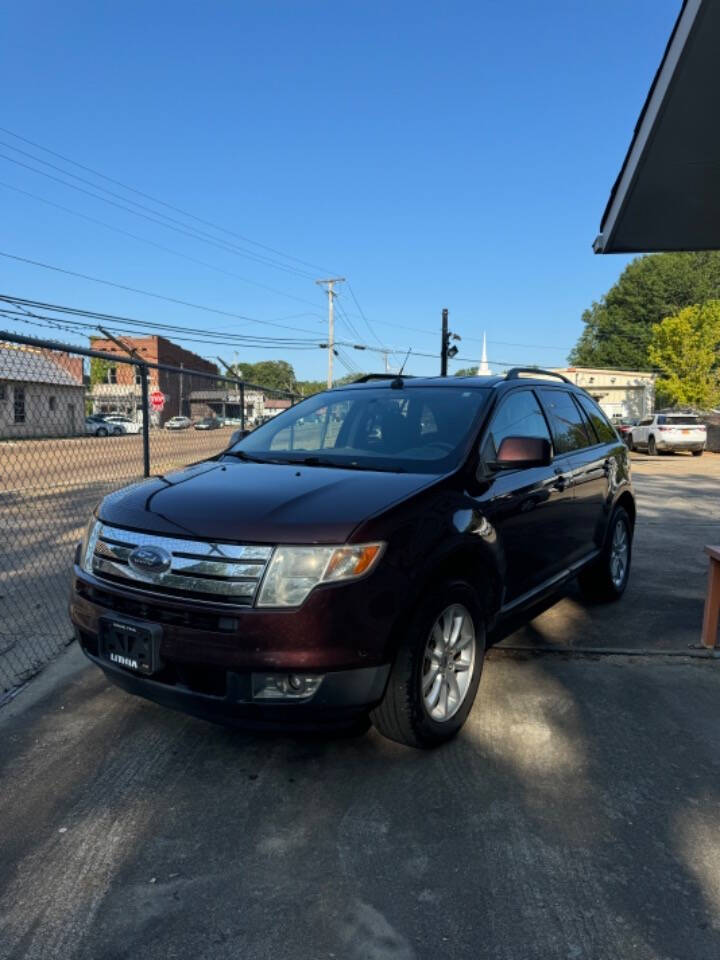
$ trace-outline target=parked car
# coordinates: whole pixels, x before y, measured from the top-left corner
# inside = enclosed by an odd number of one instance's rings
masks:
[[[100,437],[105,437],[109,435],[120,435],[124,432],[122,426],[108,421],[105,416],[99,415],[90,415],[85,418],[85,433]]]
[[[641,420],[631,433],[631,450],[646,450],[649,455],[654,456],[662,452],[674,452],[688,450],[695,456],[701,456],[705,447],[707,436],[706,427],[695,414],[669,413],[657,413]]]
[[[142,422],[123,415],[115,414],[105,416],[105,421],[110,424],[115,425],[121,428],[121,432],[127,434],[138,434],[142,432]]]
[[[630,445],[632,428],[638,425],[640,421],[638,418],[624,418],[613,422],[613,425],[623,441],[629,446]]]
[[[221,425],[220,421],[216,418],[212,417],[207,417],[194,423],[194,429],[199,430],[211,430],[218,429]]]
[[[77,549],[70,609],[81,648],[118,686],[152,700],[210,718],[298,727],[370,717],[380,732],[401,743],[423,747],[446,741],[462,727],[476,697],[489,631],[507,617],[528,609],[577,575],[587,596],[617,601],[628,583],[635,513],[627,449],[592,398],[562,376],[515,369],[503,377],[403,379],[361,382],[313,395],[211,459],[115,492],[102,501]],[[329,423],[340,410],[343,418],[330,446],[325,431],[296,431],[300,418]]]
[[[165,423],[165,429],[172,430],[177,430],[186,429],[192,426],[192,422],[191,419],[185,416],[174,416]]]

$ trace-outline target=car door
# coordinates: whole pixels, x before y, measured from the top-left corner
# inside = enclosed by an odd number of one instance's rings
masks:
[[[505,565],[505,589],[502,605],[507,605],[536,589],[562,571],[569,547],[568,538],[572,508],[571,465],[562,461],[541,467],[496,471],[490,466],[503,439],[510,436],[542,437],[552,443],[549,426],[533,389],[529,387],[514,390],[500,400],[481,439],[480,456],[488,486],[479,499],[479,508],[494,528]]]
[[[601,443],[590,420],[569,390],[559,387],[542,387],[538,392],[550,423],[556,457],[562,460],[569,470],[573,491],[570,528],[566,540],[568,547],[566,563],[571,566],[584,560],[599,546],[598,539],[601,535],[605,506],[608,496],[613,444],[608,442]],[[604,421],[606,428],[602,432],[619,444],[612,428]],[[593,412],[594,418],[599,418],[599,413]]]
[[[643,447],[646,447],[648,443],[650,425],[653,423],[654,417],[650,416],[642,419],[636,428],[633,428],[632,436],[633,438],[633,444]]]

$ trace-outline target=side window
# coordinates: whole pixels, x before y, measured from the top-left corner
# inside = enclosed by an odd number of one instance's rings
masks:
[[[639,426],[646,426],[651,425],[653,421],[653,417],[646,417],[640,421]]]
[[[589,436],[580,411],[570,394],[564,390],[555,390],[541,389],[540,394],[544,404],[550,416],[556,455],[562,454],[586,447],[595,442]]]
[[[502,401],[491,422],[482,450],[482,456],[485,461],[495,461],[502,440],[508,437],[536,437],[551,440],[546,421],[535,395],[531,390],[521,390],[511,394]]]
[[[601,410],[591,398],[580,395],[576,395],[576,399],[584,411],[593,427],[600,443],[609,443],[617,440],[617,435]]]

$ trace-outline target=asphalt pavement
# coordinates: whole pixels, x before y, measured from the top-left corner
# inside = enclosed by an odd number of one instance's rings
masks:
[[[374,732],[338,739],[254,735],[211,725],[136,699],[114,689],[73,649],[0,714],[0,955],[5,960],[271,960],[408,960],[440,957],[511,960],[716,960],[720,953],[720,663],[711,660],[527,657],[491,653],[470,720],[455,742],[431,752],[414,751],[385,741]]]

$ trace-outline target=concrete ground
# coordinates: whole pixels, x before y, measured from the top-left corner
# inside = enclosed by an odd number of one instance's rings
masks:
[[[457,741],[428,754],[404,749],[371,732],[350,738],[263,736],[221,728],[162,709],[118,691],[72,647],[0,713],[0,960],[194,960],[198,958],[404,960],[441,957],[510,960],[718,960],[720,946],[720,661],[685,657],[571,656],[573,646],[650,647],[679,651],[698,641],[706,570],[701,545],[720,538],[720,456],[700,458],[635,458],[634,471],[640,509],[631,587],[620,605],[586,608],[573,592],[506,637],[503,644],[553,646],[561,655],[515,654],[498,648],[489,653],[474,710]]]
[[[342,958],[346,960],[409,960],[441,957],[510,960],[716,960],[720,953],[720,663],[710,660],[530,657],[520,660],[497,652],[489,656],[472,716],[456,741],[432,752],[412,751],[386,741],[374,732],[346,739],[261,736],[221,728],[162,709],[116,690],[73,649],[0,713],[0,955],[6,960],[234,960]]]

